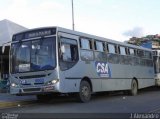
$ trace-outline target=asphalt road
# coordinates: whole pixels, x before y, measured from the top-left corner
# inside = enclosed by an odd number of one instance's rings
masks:
[[[70,97],[63,96],[59,97],[55,97],[57,98],[50,101],[47,101],[42,103],[38,103],[38,102],[34,104],[22,107],[21,106],[16,108],[4,109],[0,110],[0,112],[15,113],[160,113],[160,87],[158,88],[154,88],[156,87],[152,88],[148,88],[144,90],[139,91],[138,95],[136,96],[132,96],[124,95],[124,94],[120,92],[113,93],[107,94],[109,93],[94,94],[91,101],[87,103],[81,103],[77,102],[74,98]]]

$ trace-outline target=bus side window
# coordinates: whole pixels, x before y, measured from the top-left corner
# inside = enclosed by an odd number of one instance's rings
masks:
[[[95,48],[95,52],[93,53],[95,53],[95,57],[96,61],[107,61],[107,56],[105,52],[105,43],[101,41],[95,41],[94,44]]]
[[[80,38],[80,42],[81,52],[81,58],[82,60],[87,61],[94,60],[93,49],[92,51],[93,47],[92,49],[92,43],[90,39],[86,38]]]
[[[85,38],[81,38],[80,41],[80,45],[81,49],[91,50],[92,49],[92,45],[91,40]]]
[[[151,52],[147,51],[145,51],[145,58],[150,59],[152,59],[152,55]]]
[[[108,44],[108,52],[111,53],[116,54],[117,52],[116,46],[112,44]]]
[[[131,48],[130,47],[128,51],[129,55],[133,56],[137,55],[135,53],[135,50]]]
[[[95,50],[100,52],[104,52],[105,50],[105,46],[103,42],[99,41],[95,41]]]
[[[144,57],[144,51],[142,50],[137,50],[137,56],[140,57]]]
[[[111,63],[118,64],[119,62],[118,48],[116,44],[108,43],[107,46],[108,44],[107,49],[108,49],[107,58],[108,62]]]
[[[60,56],[61,61],[60,59],[60,65],[61,69],[65,70],[70,68],[74,65],[75,65],[78,60],[78,47],[77,42],[76,40],[62,37],[61,39],[61,43],[60,50],[61,51]]]
[[[119,49],[121,55],[127,55],[126,48],[122,46],[120,46]]]

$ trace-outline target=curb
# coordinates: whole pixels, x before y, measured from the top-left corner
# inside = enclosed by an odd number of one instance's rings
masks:
[[[38,101],[34,100],[30,100],[26,101],[21,101],[7,102],[0,102],[0,109],[7,108],[17,107],[21,107],[26,105],[35,103]]]

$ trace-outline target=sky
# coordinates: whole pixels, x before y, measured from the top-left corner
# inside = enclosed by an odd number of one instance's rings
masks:
[[[160,34],[160,0],[73,0],[74,4],[74,8],[75,30],[78,31],[83,32],[103,37],[108,38],[122,42],[128,40],[132,37],[141,37],[147,35],[151,35]],[[58,26],[70,29],[72,29],[72,13],[71,0],[0,0],[0,20],[7,19],[28,28],[33,28],[51,26]]]

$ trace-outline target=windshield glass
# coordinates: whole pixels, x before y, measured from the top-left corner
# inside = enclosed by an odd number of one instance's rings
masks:
[[[56,53],[55,55],[56,46],[55,37],[49,37],[51,38],[46,38],[29,41],[14,43],[12,44],[11,49],[11,53],[12,59],[11,57],[12,62],[11,64],[12,66],[11,71],[12,73],[25,72],[32,71],[49,70],[53,70],[51,69],[55,68],[56,62]]]

